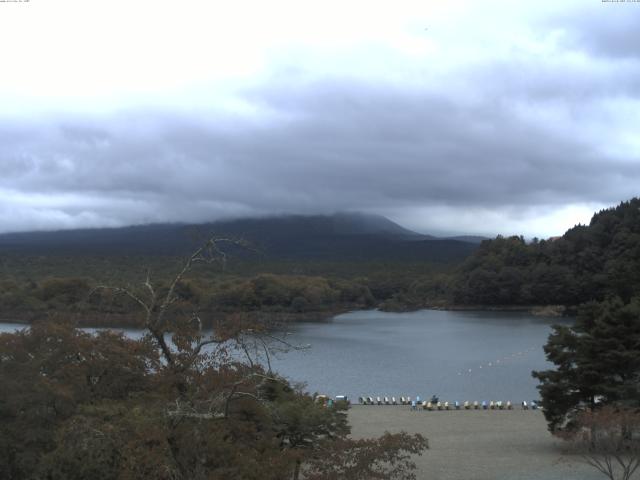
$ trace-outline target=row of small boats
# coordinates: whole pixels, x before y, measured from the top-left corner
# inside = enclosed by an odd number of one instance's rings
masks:
[[[359,397],[359,403],[363,405],[409,405],[413,408],[421,408],[425,410],[459,410],[463,409],[468,410],[512,410],[514,406],[511,401],[472,401],[465,401],[461,403],[457,401],[451,402],[446,401],[442,402],[438,400],[422,401],[419,396],[414,399],[410,397],[388,397]],[[523,410],[533,409],[534,410],[541,408],[536,400],[532,400],[531,402],[523,401],[519,404]]]

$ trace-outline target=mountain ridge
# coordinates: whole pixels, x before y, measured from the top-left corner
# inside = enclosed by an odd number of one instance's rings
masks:
[[[331,215],[283,215],[270,217],[237,219],[196,224],[170,223],[139,225],[120,227],[8,233],[0,235],[0,253],[12,252],[41,254],[54,253],[175,255],[188,253],[213,235],[224,236],[246,240],[268,257],[285,258],[338,260],[347,259],[363,260],[378,259],[392,259],[446,261],[463,258],[476,247],[467,241],[455,239],[442,239],[409,230],[383,216],[352,212],[342,212]],[[234,253],[243,254],[235,249]]]

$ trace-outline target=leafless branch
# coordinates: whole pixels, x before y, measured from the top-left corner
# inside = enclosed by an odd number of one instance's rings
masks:
[[[582,456],[585,462],[600,472],[611,480],[629,480],[640,467],[640,440],[637,435],[640,431],[640,414],[637,410],[613,405],[608,405],[597,410],[583,412],[577,419],[577,430],[567,436],[573,446]]]
[[[141,284],[148,293],[149,298],[146,302],[142,297],[129,288],[100,285],[94,288],[91,293],[101,289],[109,290],[117,294],[122,294],[130,298],[143,308],[145,315],[144,324],[160,347],[163,356],[168,365],[174,365],[175,360],[172,352],[164,337],[168,330],[165,324],[165,317],[169,309],[178,299],[175,292],[177,287],[196,262],[210,263],[219,259],[222,263],[226,262],[227,255],[217,244],[222,243],[239,243],[231,238],[218,238],[212,237],[189,256],[171,282],[167,291],[161,301],[151,281],[151,273],[147,271],[145,281]],[[214,339],[198,342],[189,358],[188,363],[192,363],[206,345],[220,342]],[[199,324],[199,332],[202,328],[202,324],[199,318],[195,316]]]
[[[281,344],[292,350],[298,350],[296,351],[306,350],[312,347],[310,344],[300,345],[295,345],[287,341],[280,337],[265,332],[261,332],[257,335],[260,337],[268,338]]]

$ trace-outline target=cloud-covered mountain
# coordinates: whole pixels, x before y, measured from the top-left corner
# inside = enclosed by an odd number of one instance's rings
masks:
[[[189,9],[176,3],[136,2],[123,14],[110,4],[75,7],[64,15],[58,2],[36,2],[27,9],[5,9],[0,16],[0,42],[15,46],[3,58],[3,69],[11,73],[0,77],[0,232],[40,229],[106,227],[173,222],[199,223],[217,219],[285,214],[315,215],[341,211],[361,211],[382,214],[417,231],[444,234],[552,236],[590,218],[592,211],[636,194],[640,179],[640,146],[636,129],[640,122],[640,51],[638,40],[640,10],[637,3],[566,0],[559,2],[514,2],[510,0],[346,4],[332,0],[313,6],[278,2],[251,6],[252,16],[237,3],[189,2]],[[56,22],[36,22],[28,17],[55,18]]]
[[[441,262],[462,259],[477,247],[474,243],[452,239],[441,239],[412,232],[381,216],[352,213],[339,213],[328,216],[301,216],[297,215],[224,221],[202,224],[157,224],[115,228],[13,233],[0,235],[0,253],[56,254],[77,255],[173,255],[187,254],[211,236],[243,240],[250,244],[250,249],[245,251],[233,246],[229,251],[236,256],[270,260],[289,259],[364,261],[396,260]]]

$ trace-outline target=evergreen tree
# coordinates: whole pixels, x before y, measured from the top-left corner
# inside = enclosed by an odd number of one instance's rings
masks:
[[[600,303],[590,302],[581,306],[575,326],[556,326],[544,349],[548,360],[556,365],[555,370],[533,372],[533,376],[541,381],[539,388],[545,415],[551,431],[572,427],[573,421],[579,412],[593,409],[598,405],[612,404],[630,406],[640,406],[640,297],[636,297],[626,304],[618,296]]]
[[[526,243],[522,237],[497,238],[483,243],[458,269],[452,292],[454,303],[495,305],[558,304],[573,306],[592,300],[602,301],[609,296],[617,296],[628,302],[631,298],[640,294],[640,198],[634,198],[615,207],[596,213],[588,226],[578,225],[569,230],[561,237]]]

